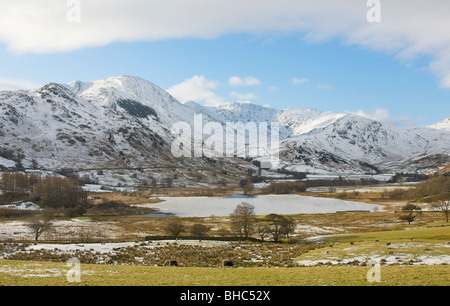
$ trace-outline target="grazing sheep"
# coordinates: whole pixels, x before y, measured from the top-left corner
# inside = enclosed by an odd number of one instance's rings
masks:
[[[230,260],[228,259],[226,259],[222,261],[222,268],[230,267],[234,267],[234,263]]]
[[[173,260],[166,260],[164,264],[164,266],[178,266],[178,265],[177,261]]]
[[[112,258],[108,257],[106,257],[104,261],[105,264],[108,265],[114,265],[114,262]]]

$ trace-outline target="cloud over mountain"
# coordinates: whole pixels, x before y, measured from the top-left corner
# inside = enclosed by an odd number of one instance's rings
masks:
[[[449,2],[445,0],[411,0],[381,1],[381,23],[369,23],[366,17],[370,9],[367,5],[367,1],[355,0],[338,1],[330,0],[309,0],[305,1],[289,0],[248,0],[244,2],[236,0],[218,1],[196,0],[187,1],[179,0],[170,1],[152,0],[147,1],[131,0],[127,1],[109,0],[85,1],[61,1],[47,0],[37,1],[25,0],[23,1],[3,1],[0,5],[0,43],[6,44],[10,51],[20,53],[37,53],[62,52],[97,46],[103,46],[114,42],[151,41],[166,39],[191,38],[211,39],[225,34],[242,33],[275,35],[279,33],[299,34],[312,43],[338,38],[344,43],[358,45],[368,49],[389,53],[400,61],[411,62],[424,55],[430,58],[428,68],[440,79],[440,86],[450,89],[450,35]]]

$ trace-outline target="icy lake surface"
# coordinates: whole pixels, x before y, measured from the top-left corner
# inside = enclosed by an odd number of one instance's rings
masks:
[[[199,217],[222,216],[229,216],[238,204],[245,202],[254,205],[256,215],[266,215],[271,213],[282,214],[317,213],[333,213],[339,211],[352,211],[361,210],[366,211],[383,210],[382,206],[356,202],[339,200],[337,199],[293,195],[270,195],[248,196],[210,197],[160,197],[164,202],[140,205],[150,207],[158,208],[162,214],[173,214],[180,217]]]

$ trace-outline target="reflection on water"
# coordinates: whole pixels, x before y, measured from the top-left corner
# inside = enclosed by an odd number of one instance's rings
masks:
[[[174,214],[166,213],[152,213],[148,214],[140,215],[138,216],[149,217],[172,217],[176,216]]]
[[[226,196],[221,198],[237,199],[249,199],[256,198],[256,196],[242,195],[233,195],[229,196]]]

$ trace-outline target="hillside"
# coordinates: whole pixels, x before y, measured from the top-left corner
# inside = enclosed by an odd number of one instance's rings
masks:
[[[329,112],[302,108],[281,110],[242,102],[228,103],[215,107],[206,107],[194,102],[182,104],[157,85],[137,77],[118,76],[102,80],[85,82],[78,81],[67,84],[50,83],[36,90],[0,92],[0,161],[4,167],[20,164],[27,168],[55,170],[65,168],[81,171],[105,169],[127,169],[168,167],[179,170],[153,175],[146,174],[146,178],[161,177],[185,178],[185,182],[192,181],[186,170],[205,168],[205,173],[196,173],[196,182],[212,183],[210,174],[214,172],[224,174],[231,170],[231,176],[237,179],[246,175],[247,170],[255,166],[237,159],[175,158],[170,150],[175,136],[170,131],[176,122],[185,122],[194,130],[194,114],[202,114],[203,124],[216,121],[223,126],[228,122],[243,122],[268,123],[269,132],[273,121],[280,126],[280,163],[277,167],[297,171],[337,173],[366,173],[393,172],[404,169],[412,172],[441,167],[450,162],[450,118],[429,127],[405,130],[352,114]],[[214,182],[230,178],[229,172],[226,177],[218,175]],[[416,164],[416,160],[427,160],[426,166]],[[131,180],[122,178],[125,185]],[[432,157],[439,154],[439,160]],[[85,172],[92,176],[95,172]],[[204,141],[208,135],[203,135]],[[217,167],[218,160],[221,166]]]

